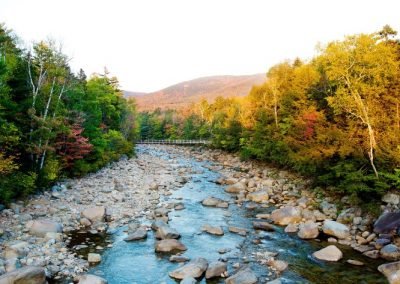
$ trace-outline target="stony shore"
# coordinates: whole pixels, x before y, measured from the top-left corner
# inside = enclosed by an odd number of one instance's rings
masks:
[[[180,234],[167,226],[169,211],[181,209],[179,203],[172,206],[159,206],[160,197],[170,195],[173,190],[184,184],[191,173],[191,168],[178,168],[175,163],[144,153],[135,158],[124,159],[112,164],[98,172],[79,179],[67,180],[53,187],[51,191],[31,197],[25,202],[14,203],[0,213],[1,256],[0,263],[0,283],[25,277],[37,277],[37,283],[44,283],[44,277],[73,279],[82,283],[103,283],[101,279],[90,275],[82,276],[89,267],[89,262],[101,262],[101,252],[103,248],[99,248],[99,254],[79,255],[68,247],[70,233],[76,230],[85,230],[93,234],[112,231],[116,228],[129,224],[129,241],[146,237],[147,228],[134,221],[142,217],[157,221],[154,225],[160,240],[156,247],[162,251],[179,247],[184,250],[175,239]],[[250,207],[277,207],[271,214],[261,214],[257,216],[259,220],[253,224],[256,230],[273,230],[273,225],[285,226],[285,231],[304,239],[316,239],[323,234],[329,237],[330,246],[314,253],[313,257],[325,261],[337,261],[342,258],[342,252],[336,247],[336,243],[349,246],[370,258],[382,258],[392,263],[378,267],[391,283],[399,283],[400,263],[394,261],[400,260],[400,239],[396,233],[398,217],[389,213],[383,216],[374,232],[375,218],[358,208],[350,206],[345,198],[340,201],[344,207],[339,210],[334,199],[317,195],[310,187],[310,181],[289,172],[275,169],[252,161],[243,162],[236,156],[213,150],[193,151],[189,148],[166,146],[155,146],[166,149],[177,157],[192,157],[199,161],[213,161],[212,170],[218,171],[223,177],[216,182],[225,186],[225,191],[233,195],[237,204]],[[189,281],[193,272],[227,277],[225,263],[206,264],[203,259],[194,259],[178,271],[171,272],[171,277]],[[255,277],[248,269],[242,269],[227,279],[227,283],[251,283]],[[392,192],[383,198],[382,209],[386,212],[398,212],[399,196]],[[259,260],[273,270],[281,271],[287,268],[285,260],[275,260],[271,254]],[[222,207],[230,205],[210,196],[208,200],[203,201],[203,205]],[[224,234],[221,228],[205,227],[203,231],[218,235]],[[356,261],[347,260],[356,265],[364,265]],[[228,228],[240,234],[239,228]],[[251,282],[239,282],[246,277]]]

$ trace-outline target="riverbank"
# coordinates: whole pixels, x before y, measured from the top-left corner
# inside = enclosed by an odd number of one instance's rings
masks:
[[[229,214],[228,207],[239,211],[241,207],[254,214],[248,218],[256,217],[252,228],[242,231],[232,226],[222,225],[222,232],[235,231],[252,237],[247,238],[253,245],[262,244],[266,237],[262,232],[271,231],[280,234],[280,225],[285,227],[283,234],[296,235],[301,239],[327,241],[343,250],[342,246],[352,248],[365,256],[375,259],[384,256],[387,261],[397,259],[399,255],[381,250],[389,244],[396,246],[397,237],[390,236],[390,240],[384,244],[379,242],[384,239],[372,232],[373,217],[354,207],[339,209],[329,198],[317,196],[309,187],[310,182],[288,172],[266,167],[250,161],[242,162],[238,157],[215,150],[195,150],[191,148],[164,146],[146,146],[139,154],[137,158],[122,160],[84,178],[65,181],[50,192],[33,197],[25,204],[13,204],[10,209],[3,210],[0,216],[2,239],[2,258],[0,267],[1,273],[13,271],[20,266],[32,266],[43,267],[47,277],[54,279],[76,279],[89,268],[88,258],[93,263],[102,263],[101,256],[103,251],[112,250],[118,243],[111,239],[92,248],[90,255],[80,254],[85,246],[91,246],[90,241],[77,245],[69,243],[75,239],[70,233],[85,232],[86,236],[98,236],[104,233],[112,234],[124,226],[130,235],[137,233],[140,228],[150,229],[146,222],[161,220],[167,223],[173,216],[172,225],[181,226],[174,229],[179,233],[185,230],[176,219],[182,215],[188,214],[183,203],[177,199],[167,202],[168,198],[190,181],[193,185],[200,181],[201,170],[195,169],[191,163],[179,163],[180,159],[194,160],[202,164],[204,168],[218,174],[218,178],[205,177],[208,186],[216,183],[215,193],[224,188],[230,198],[218,201],[219,196],[207,196],[216,198],[217,202],[211,201],[208,206],[220,206],[222,210],[214,213]],[[263,254],[258,254],[256,262],[263,265],[266,273],[263,277],[271,280],[277,277],[292,263],[287,259],[270,255],[264,249]],[[239,268],[244,268],[246,261],[236,259],[234,263],[228,262],[230,276]],[[368,265],[355,259],[347,259],[350,265]],[[203,230],[216,232],[212,226]],[[194,189],[190,187],[185,189],[188,194]],[[163,157],[163,153],[169,153],[169,158]],[[325,257],[319,254],[311,258]],[[192,244],[186,243],[190,251]],[[184,244],[185,236],[181,236]],[[341,252],[334,251],[340,256]]]

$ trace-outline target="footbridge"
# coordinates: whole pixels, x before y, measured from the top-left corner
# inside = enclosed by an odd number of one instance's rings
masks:
[[[173,140],[169,139],[167,140],[142,140],[136,141],[136,144],[151,144],[170,145],[207,145],[211,144],[211,141],[207,140]]]

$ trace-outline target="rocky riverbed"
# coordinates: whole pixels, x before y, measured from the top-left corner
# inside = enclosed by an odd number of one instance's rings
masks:
[[[398,211],[399,197],[396,193],[387,194],[383,199],[382,207],[387,213],[381,217],[374,229],[375,219],[366,212],[347,204],[346,199],[340,200],[344,207],[339,210],[333,199],[318,196],[310,187],[310,182],[296,175],[253,162],[242,162],[235,156],[213,150],[166,146],[139,146],[137,158],[124,159],[84,178],[65,181],[53,187],[51,191],[36,195],[25,202],[16,202],[0,213],[1,256],[0,263],[0,284],[36,278],[35,283],[44,283],[46,278],[53,282],[106,283],[106,279],[112,283],[176,283],[174,279],[183,283],[194,283],[198,280],[231,283],[335,283],[339,280],[344,283],[387,283],[381,271],[391,283],[399,283],[400,264],[395,261],[400,260],[400,240],[397,235],[398,217],[394,212]]]

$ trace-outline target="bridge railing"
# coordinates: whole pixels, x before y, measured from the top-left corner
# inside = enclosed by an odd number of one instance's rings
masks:
[[[176,140],[168,139],[166,140],[142,140],[136,141],[136,144],[152,144],[171,145],[206,145],[211,144],[211,141],[207,140]]]

